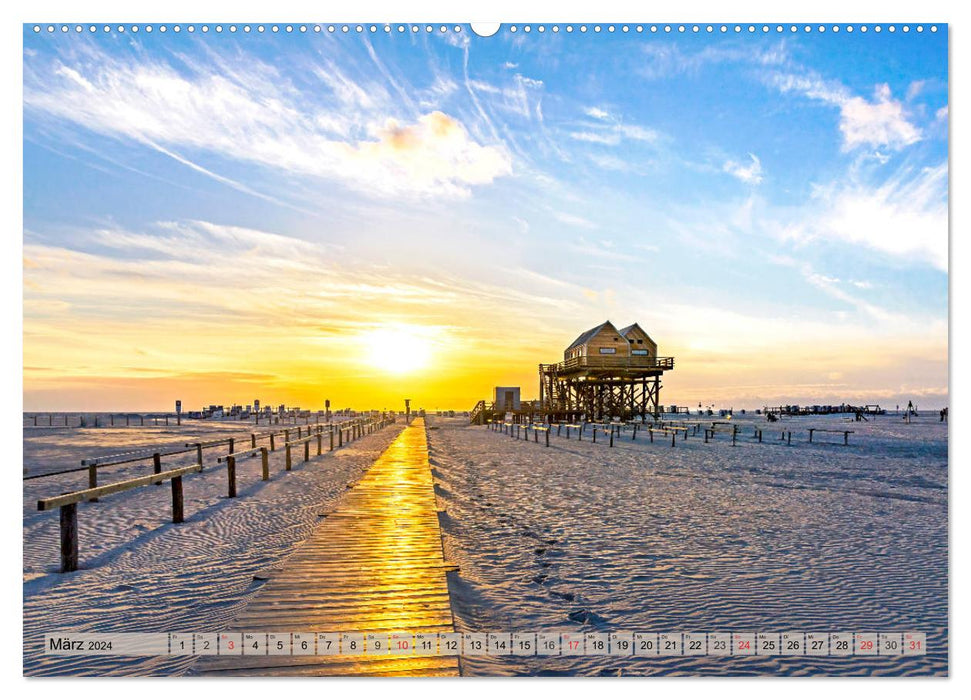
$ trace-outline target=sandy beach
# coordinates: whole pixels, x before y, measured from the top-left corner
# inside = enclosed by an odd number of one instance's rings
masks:
[[[924,416],[909,424],[890,414],[859,424],[837,416],[790,418],[774,425],[755,415],[734,419],[744,427],[736,447],[725,434],[706,445],[701,437],[650,444],[645,431],[617,438],[614,446],[553,436],[550,445],[519,440],[461,420],[429,417],[427,435],[447,559],[461,567],[448,580],[457,631],[925,631],[929,653],[922,657],[758,658],[463,657],[463,675],[803,675],[925,675],[947,673],[947,426]],[[225,499],[225,470],[212,467],[186,481],[186,524],[169,524],[168,489],[149,487],[109,497],[80,509],[81,571],[57,574],[57,517],[36,511],[36,498],[83,486],[84,472],[23,482],[25,667],[26,674],[179,675],[190,669],[192,658],[47,657],[36,653],[38,636],[55,628],[79,631],[220,631],[260,588],[266,571],[280,566],[390,443],[403,427],[400,423],[283,473],[281,452],[272,453],[270,482],[260,482],[257,458],[239,463],[240,498]],[[123,444],[184,440],[185,434],[150,434],[104,430],[67,436],[25,429],[25,464],[75,464],[79,454],[111,453]],[[834,443],[808,444],[806,427],[855,430],[848,445]],[[144,466],[116,467],[111,480],[147,471]],[[755,424],[765,429],[762,445],[750,437]],[[777,439],[782,429],[794,432],[791,446]]]
[[[291,473],[284,472],[282,449],[270,454],[271,481],[260,481],[260,459],[245,459],[238,463],[239,498],[226,499],[226,471],[211,458],[212,466],[185,481],[185,523],[170,524],[171,497],[167,486],[142,488],[107,497],[97,504],[83,504],[79,511],[81,569],[70,574],[58,574],[58,514],[36,511],[37,498],[86,487],[85,471],[24,482],[24,670],[26,674],[115,675],[180,675],[192,664],[192,658],[56,657],[38,654],[44,633],[55,630],[135,632],[174,631],[219,631],[263,584],[253,576],[282,564],[295,547],[313,531],[321,513],[330,509],[397,435],[404,424],[396,424],[318,457],[305,464],[296,458]],[[147,437],[117,428],[97,431],[98,435],[59,436],[53,448],[51,436],[25,431],[25,465],[48,459],[64,467],[77,464],[78,455],[95,456],[117,452],[120,443],[144,445]],[[190,423],[179,435],[167,434],[165,439],[174,442],[204,432],[213,438],[226,432],[224,425],[193,428]],[[111,481],[151,472],[151,464],[111,468]],[[166,462],[166,467],[191,463],[194,453]],[[253,430],[238,425],[228,430]]]
[[[860,424],[835,417],[803,416],[767,426],[763,417],[738,422],[766,426],[764,444],[741,438],[735,448],[724,434],[708,445],[695,436],[673,448],[662,441],[651,445],[642,432],[634,443],[619,438],[613,450],[603,443],[552,438],[549,448],[457,422],[431,419],[429,432],[431,459],[448,516],[443,520],[446,552],[462,569],[452,581],[457,624],[463,630],[709,631],[927,630],[929,655],[918,658],[673,658],[657,659],[470,657],[463,660],[463,674],[554,674],[860,675],[947,673],[947,426],[927,417],[908,425],[890,414]],[[849,446],[807,443],[806,426],[855,430]],[[778,431],[793,430],[793,445],[778,444]]]

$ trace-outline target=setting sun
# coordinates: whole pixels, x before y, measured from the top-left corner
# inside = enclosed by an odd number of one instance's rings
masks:
[[[422,369],[428,365],[432,348],[431,342],[425,329],[403,325],[378,328],[366,334],[368,365],[393,374],[406,374]]]

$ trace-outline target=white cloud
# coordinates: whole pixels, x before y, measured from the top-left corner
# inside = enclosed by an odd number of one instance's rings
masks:
[[[597,224],[579,216],[558,211],[554,211],[553,216],[559,221],[568,225],[591,229],[598,228]]]
[[[903,168],[892,178],[879,185],[854,182],[848,184],[838,183],[816,189],[811,208],[817,213],[815,219],[789,227],[784,236],[802,243],[816,239],[832,240],[866,247],[912,263],[929,264],[943,271],[948,270],[947,163],[918,170]]]
[[[761,183],[763,178],[763,173],[760,161],[758,157],[750,153],[750,161],[744,164],[729,160],[723,165],[723,170],[743,182],[749,184],[757,185]]]
[[[584,113],[591,117],[602,120],[608,119],[611,115],[606,111],[596,107],[590,107],[585,109],[584,108]]]
[[[844,138],[844,150],[851,150],[859,146],[868,145],[891,148],[897,150],[914,143],[922,138],[920,130],[908,121],[901,102],[892,98],[889,86],[884,84],[876,87],[873,102],[857,96],[849,98],[840,105],[841,113],[840,130]]]
[[[173,152],[180,148],[245,161],[297,174],[336,180],[371,194],[387,196],[468,196],[473,186],[487,184],[512,172],[512,159],[504,146],[478,144],[458,120],[439,111],[431,111],[408,123],[396,120],[386,92],[358,84],[331,66],[316,73],[338,102],[330,104],[274,78],[273,69],[249,60],[245,71],[182,74],[167,64],[122,62],[98,56],[93,60],[71,66],[59,65],[48,74],[26,71],[24,94],[25,107],[115,138],[132,139],[188,163],[188,158]]]
[[[839,108],[840,112],[839,128],[843,138],[843,150],[849,151],[862,146],[870,146],[899,150],[920,140],[922,136],[920,129],[910,121],[901,101],[893,99],[890,88],[887,84],[876,85],[873,100],[853,95],[847,88],[834,81],[826,81],[815,75],[773,74],[768,81],[783,92],[795,91]]]

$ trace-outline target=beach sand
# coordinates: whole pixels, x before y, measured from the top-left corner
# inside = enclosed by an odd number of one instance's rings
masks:
[[[590,674],[744,674],[944,674],[947,670],[947,431],[934,415],[905,425],[899,416],[887,415],[860,424],[837,417],[806,416],[768,425],[762,417],[740,420],[748,437],[753,423],[765,426],[763,445],[744,436],[735,448],[724,434],[707,446],[700,435],[673,447],[662,439],[652,445],[643,431],[632,444],[628,434],[611,448],[604,442],[551,437],[551,446],[520,441],[482,427],[434,418],[429,421],[430,454],[442,507],[446,555],[462,569],[449,577],[457,626],[462,631],[653,631],[657,632],[926,631],[929,653],[926,657],[750,658],[683,657],[648,660],[595,656],[562,658],[468,657],[462,660],[462,674]],[[849,445],[807,444],[806,426],[855,430]],[[782,429],[794,431],[791,447],[778,441]],[[815,439],[842,441],[842,436],[822,434]]]
[[[769,425],[760,417],[735,418],[744,428],[737,447],[723,434],[707,445],[696,435],[672,448],[664,438],[650,445],[645,432],[616,439],[616,446],[551,436],[551,446],[520,441],[458,419],[428,418],[428,438],[447,558],[461,567],[448,578],[453,611],[459,631],[752,631],[924,631],[929,651],[926,657],[670,657],[651,659],[588,656],[556,658],[465,657],[460,664],[464,675],[730,675],[943,675],[947,673],[947,426],[927,415],[908,425],[890,414],[857,424],[837,416],[793,418]],[[187,523],[171,526],[168,486],[143,488],[80,506],[81,571],[59,575],[57,513],[37,513],[36,499],[85,486],[85,472],[23,482],[25,674],[180,675],[193,663],[191,658],[50,657],[39,654],[39,638],[48,631],[220,631],[263,584],[253,575],[284,564],[289,553],[314,530],[320,512],[331,510],[404,426],[401,422],[305,465],[296,459],[293,473],[283,474],[282,451],[272,453],[270,482],[260,482],[257,458],[239,463],[240,498],[225,499],[226,470],[214,467],[185,479]],[[131,429],[61,432],[25,429],[25,466],[76,466],[79,459],[155,443],[172,445],[187,442],[184,431],[159,432]],[[806,426],[854,430],[849,446],[807,443]],[[148,472],[149,465],[112,468],[110,481]],[[753,424],[765,427],[763,445],[750,438]],[[779,443],[780,430],[793,430],[792,446]],[[842,435],[821,434],[820,439],[842,442]],[[164,465],[192,462],[192,454]]]
[[[318,513],[327,512],[385,449],[404,426],[403,420],[329,454],[326,435],[323,455],[302,464],[302,450],[294,451],[293,470],[286,474],[282,448],[270,454],[271,481],[261,482],[259,458],[243,459],[237,464],[238,499],[226,499],[226,469],[207,454],[205,471],[184,478],[186,522],[171,525],[171,493],[168,485],[146,487],[106,497],[99,503],[80,504],[78,515],[80,535],[80,571],[58,574],[58,512],[37,512],[36,499],[86,487],[86,471],[24,482],[24,672],[30,675],[181,675],[192,663],[192,657],[144,658],[43,656],[43,634],[63,629],[84,632],[220,631],[264,583],[253,576],[282,564],[295,547],[308,536],[319,521]],[[99,440],[83,431],[74,438],[62,433],[57,447],[39,433],[25,431],[25,461],[37,461],[41,450],[49,463],[76,467],[78,458],[118,452],[119,441],[143,445],[153,442],[145,436],[124,435],[106,429]],[[151,472],[151,462],[112,468],[110,482]],[[180,459],[166,458],[165,469],[194,462],[194,452]]]

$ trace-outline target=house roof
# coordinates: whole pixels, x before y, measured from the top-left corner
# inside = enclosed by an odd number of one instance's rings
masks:
[[[636,322],[617,331],[621,334],[626,337],[635,327],[642,332],[648,339],[651,343],[655,343],[653,340]]]
[[[619,334],[620,334],[610,321],[608,320],[603,323],[581,334],[567,349],[568,351],[577,347],[585,344],[605,327],[609,327]]]

